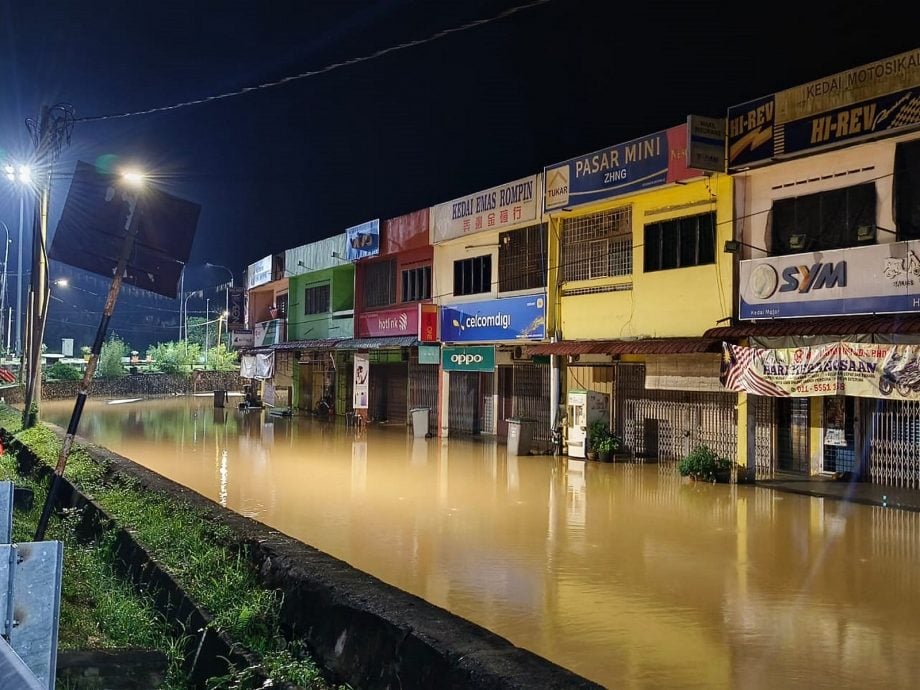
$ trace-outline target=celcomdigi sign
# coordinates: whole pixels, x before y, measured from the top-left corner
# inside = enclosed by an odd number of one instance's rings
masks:
[[[441,306],[441,340],[445,342],[465,342],[541,340],[545,337],[545,292],[534,295],[529,295],[465,303],[459,305]]]

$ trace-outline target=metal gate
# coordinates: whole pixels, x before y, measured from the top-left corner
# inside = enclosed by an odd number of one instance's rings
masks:
[[[419,364],[417,350],[413,350],[411,354],[408,369],[408,408],[428,407],[430,411],[429,416],[429,432],[433,432],[437,424],[438,419],[437,414],[438,409],[439,367],[435,365]]]
[[[777,451],[777,469],[784,471],[810,475],[809,424],[810,397],[798,398],[775,398],[776,403]]]
[[[773,449],[775,428],[774,413],[774,399],[769,397],[748,395],[747,400],[752,409],[752,415],[754,426],[754,441],[755,479],[771,479],[774,475]]]
[[[625,444],[638,457],[668,461],[679,461],[698,445],[706,445],[719,455],[735,460],[737,452],[737,424],[735,418],[736,395],[732,393],[644,389],[645,367],[640,364],[619,364],[616,373],[615,425]]]
[[[868,440],[868,478],[873,483],[902,488],[920,489],[920,401],[900,401],[864,398],[860,404],[860,416],[863,421],[863,438]]]
[[[448,429],[449,434],[479,434],[492,428],[490,415],[494,415],[492,401],[493,374],[477,372],[450,372],[449,379]]]
[[[406,424],[408,419],[408,369],[405,362],[396,363],[372,363],[370,375],[370,396],[368,413],[371,420]]]
[[[547,444],[551,442],[550,414],[549,403],[551,368],[547,366],[527,364],[514,364],[513,369],[513,396],[512,413],[514,417],[534,420],[533,429],[533,441]]]

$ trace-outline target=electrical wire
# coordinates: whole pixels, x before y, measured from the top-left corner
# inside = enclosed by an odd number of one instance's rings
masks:
[[[424,38],[416,39],[381,49],[367,55],[350,58],[315,69],[252,86],[245,87],[232,91],[182,102],[135,111],[77,118],[77,122],[91,122],[125,118],[177,110],[186,107],[214,102],[280,86],[296,81],[324,74],[334,70],[370,61],[392,53],[423,45],[454,34],[477,28],[538,6],[546,4],[552,0],[533,0],[527,3],[506,9],[490,17],[474,20],[458,26],[440,30]]]

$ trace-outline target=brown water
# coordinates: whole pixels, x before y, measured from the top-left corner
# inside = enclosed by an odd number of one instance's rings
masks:
[[[549,457],[506,458],[504,447],[487,441],[413,439],[404,428],[372,428],[364,432],[305,418],[277,418],[234,410],[214,411],[210,398],[175,398],[115,405],[88,403],[79,433],[222,504],[314,546],[388,582],[488,628],[520,645],[611,688],[716,688],[917,687],[920,656],[920,514],[778,493],[764,487],[684,484],[672,466],[608,465]],[[43,418],[66,427],[72,402],[46,402]]]

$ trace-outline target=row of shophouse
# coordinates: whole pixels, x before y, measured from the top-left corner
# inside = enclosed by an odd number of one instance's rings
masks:
[[[781,471],[808,474],[851,472],[872,483],[920,488],[920,49],[729,108],[726,118],[688,118],[687,123],[551,165],[530,175],[395,218],[370,222],[261,260],[248,268],[246,317],[257,341],[244,351],[244,371],[261,378],[276,403],[307,412],[325,408],[374,421],[407,425],[413,408],[428,407],[432,435],[489,434],[505,439],[510,418],[533,419],[536,443],[549,447],[554,427],[573,427],[581,411],[565,405],[570,391],[602,392],[607,421],[638,457],[676,460],[701,443],[765,476]]]

